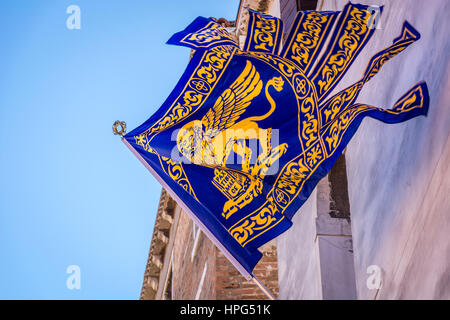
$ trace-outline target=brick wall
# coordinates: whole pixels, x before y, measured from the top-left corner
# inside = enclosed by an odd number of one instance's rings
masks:
[[[216,265],[217,269],[216,286],[216,297],[218,300],[225,299],[235,299],[240,300],[251,299],[262,300],[267,298],[257,286],[251,281],[247,281],[234,267],[220,251],[216,249]],[[262,248],[263,257],[254,269],[254,273],[266,286],[275,296],[278,296],[278,275],[276,249],[276,245],[270,243]]]
[[[186,213],[181,211],[176,232],[171,236],[175,237],[172,253],[172,263],[173,267],[172,280],[172,299],[195,299],[206,263],[207,267],[198,299],[263,299],[267,298],[252,281],[247,281],[204,234],[200,233],[195,257],[191,261],[191,256],[194,245],[193,223]],[[263,257],[254,270],[255,275],[276,295],[278,295],[278,275],[277,266],[276,245],[272,242],[261,248]]]
[[[174,243],[172,260],[173,270],[172,280],[173,282],[173,288],[172,299],[194,299],[196,295],[206,262],[207,270],[203,282],[202,290],[199,299],[215,299],[215,246],[206,238],[204,234],[200,233],[195,257],[191,262],[191,256],[194,245],[193,224],[192,220],[181,210],[177,229],[174,235],[176,237]]]

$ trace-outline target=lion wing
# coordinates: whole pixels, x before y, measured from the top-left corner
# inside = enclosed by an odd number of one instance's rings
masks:
[[[254,98],[260,94],[263,84],[258,73],[253,65],[250,61],[247,61],[246,67],[243,71],[230,87],[226,89],[216,101],[214,105],[206,114],[201,121],[205,127],[204,136],[207,139],[212,139],[222,131],[232,126],[244,112]]]

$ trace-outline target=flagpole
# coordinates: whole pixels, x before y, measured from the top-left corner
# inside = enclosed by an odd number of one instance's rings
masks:
[[[277,299],[273,293],[255,276],[253,274],[253,276],[252,280],[270,300],[275,300]]]

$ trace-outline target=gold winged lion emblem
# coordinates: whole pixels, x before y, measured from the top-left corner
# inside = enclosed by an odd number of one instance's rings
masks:
[[[223,215],[227,218],[233,213],[247,204],[261,192],[262,184],[260,179],[264,177],[270,166],[286,152],[287,144],[282,144],[272,148],[272,135],[271,128],[263,129],[259,127],[258,122],[267,118],[276,110],[276,104],[269,92],[270,85],[279,93],[283,88],[284,82],[281,77],[274,77],[267,81],[264,89],[266,97],[270,104],[270,111],[260,116],[253,116],[242,119],[240,118],[250,105],[253,99],[259,95],[263,88],[263,83],[258,72],[251,62],[247,61],[246,66],[237,79],[217,99],[213,107],[209,109],[204,117],[200,120],[194,120],[184,125],[177,134],[177,146],[179,151],[190,161],[195,164],[214,167],[220,167],[225,171],[232,150],[242,158],[242,174],[251,180],[244,193],[239,195],[235,198],[230,199],[225,205]],[[251,163],[253,149],[246,145],[252,139],[258,141],[260,146],[255,165]]]

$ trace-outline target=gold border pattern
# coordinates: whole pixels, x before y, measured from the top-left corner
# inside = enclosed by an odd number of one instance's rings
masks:
[[[336,37],[334,37],[333,42],[327,51],[327,54],[315,68],[312,72],[312,80],[316,87],[318,93],[319,103],[340,79],[351,64],[357,55],[358,51],[362,48],[373,33],[373,30],[368,27],[368,23],[372,16],[369,10],[362,10],[356,6],[347,6],[342,17],[344,23],[338,25],[339,29]]]
[[[250,52],[262,52],[266,53],[277,54],[283,31],[283,26],[280,19],[250,10],[249,12],[250,16],[248,32],[246,42],[244,46],[244,50]]]

